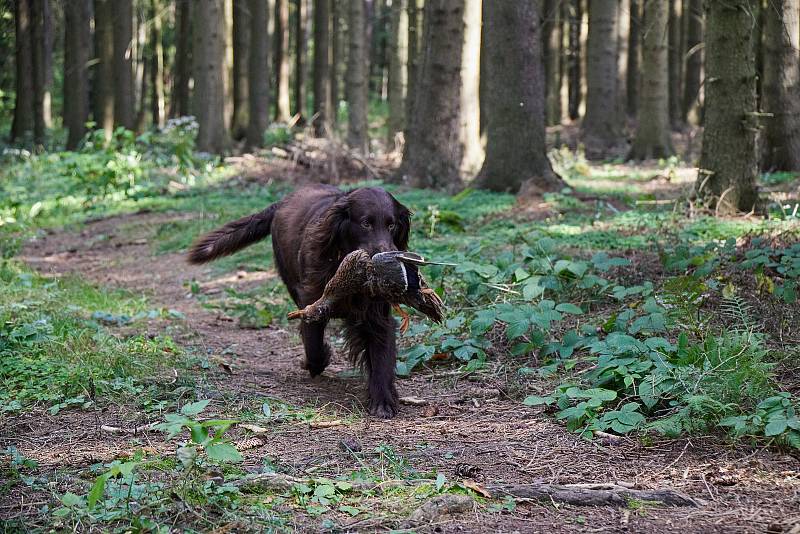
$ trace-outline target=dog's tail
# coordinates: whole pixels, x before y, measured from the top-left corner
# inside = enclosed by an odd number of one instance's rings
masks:
[[[273,217],[279,206],[279,203],[275,203],[262,211],[228,223],[198,239],[192,246],[188,253],[188,262],[194,264],[202,264],[234,253],[265,238],[270,234]]]

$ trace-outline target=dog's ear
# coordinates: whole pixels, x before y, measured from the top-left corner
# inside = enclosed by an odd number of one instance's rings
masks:
[[[395,246],[400,250],[407,250],[410,230],[410,218],[413,213],[405,206],[390,195],[393,202],[395,214],[396,227],[394,231],[393,238]]]
[[[341,252],[347,248],[348,232],[348,228],[350,220],[350,205],[348,196],[344,195],[331,205],[323,217],[317,230],[320,241],[322,245],[321,249],[323,257],[338,257]]]

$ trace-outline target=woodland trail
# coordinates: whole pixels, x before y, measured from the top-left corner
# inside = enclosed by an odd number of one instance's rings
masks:
[[[242,329],[213,310],[202,307],[186,286],[194,278],[204,293],[215,293],[226,287],[247,288],[277,274],[272,270],[216,275],[212,268],[187,265],[180,254],[154,254],[148,242],[161,225],[188,215],[141,213],[89,222],[79,230],[51,232],[29,243],[22,256],[25,262],[47,275],[76,275],[99,285],[145,294],[151,303],[179,311],[186,317],[169,331],[178,344],[216,364],[199,372],[197,397],[213,399],[209,409],[215,416],[237,418],[244,412],[256,410],[268,399],[315,412],[329,425],[288,418],[271,426],[243,452],[246,470],[258,471],[266,458],[288,474],[333,477],[354,471],[377,450],[392,451],[394,465],[406,465],[421,473],[440,472],[452,483],[469,476],[482,483],[559,483],[624,482],[640,488],[673,488],[705,502],[699,507],[679,509],[632,502],[627,508],[585,507],[544,502],[519,502],[505,509],[482,502],[470,513],[446,516],[419,532],[800,532],[800,475],[796,459],[771,451],[735,447],[710,438],[653,441],[647,445],[626,437],[616,442],[582,440],[537,408],[523,407],[514,367],[507,362],[491,362],[490,371],[470,375],[446,365],[417,372],[397,383],[401,396],[423,399],[424,405],[403,404],[397,417],[389,422],[365,417],[363,381],[339,353],[323,376],[313,381],[301,367],[302,347],[294,328]],[[102,432],[101,425],[129,428],[147,422],[129,408],[113,405],[95,412],[68,410],[53,416],[45,412],[9,417],[0,427],[1,442],[11,443],[46,470],[80,469],[99,461],[110,461],[143,444],[164,453],[175,449],[175,442],[164,442],[162,434],[148,431],[138,436]],[[415,509],[420,502],[392,502],[392,495],[366,497],[375,513],[369,519],[342,523],[345,531],[381,531],[397,526],[397,511]],[[319,519],[290,508],[297,531],[323,530]],[[239,441],[248,434],[240,428],[231,432]],[[148,322],[147,329],[165,328]],[[343,442],[362,452],[348,451]]]

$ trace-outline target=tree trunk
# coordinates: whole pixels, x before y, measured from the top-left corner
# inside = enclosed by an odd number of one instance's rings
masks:
[[[595,0],[589,3],[589,26],[587,50],[587,83],[586,112],[582,127],[582,133],[586,151],[586,156],[592,159],[599,159],[618,154],[623,143],[622,134],[622,123],[618,108],[618,75],[617,52],[618,33],[617,29],[618,15],[618,0]]]
[[[38,146],[45,142],[45,128],[44,105],[45,83],[44,25],[45,7],[46,0],[32,0],[31,7],[31,26],[33,83],[34,133],[34,141]]]
[[[250,36],[249,77],[249,125],[247,131],[247,143],[249,147],[262,147],[264,133],[268,125],[270,116],[269,83],[270,78],[268,66],[269,60],[269,36],[266,30],[268,26],[269,10],[266,0],[249,0],[251,25]]]
[[[43,38],[42,42],[43,50],[43,117],[44,127],[48,129],[52,127],[52,93],[54,80],[53,73],[53,44],[55,31],[54,30],[52,8],[50,4],[50,0],[43,0],[42,4],[43,14]]]
[[[248,80],[250,35],[251,15],[247,0],[233,0],[232,22],[233,26],[233,74],[232,78],[233,86],[232,90],[233,96],[233,114],[231,122],[231,135],[233,139],[239,140],[245,137],[248,125],[248,114],[249,110],[248,95]],[[266,28],[260,30],[265,32]]]
[[[488,0],[484,4],[484,35],[487,53],[494,59],[487,63],[488,87],[486,98],[488,123],[487,128],[487,156],[476,182],[479,187],[499,191],[521,192],[526,195],[536,195],[548,191],[558,191],[566,185],[553,171],[546,154],[544,118],[545,112],[540,28],[538,8],[541,2],[512,2]]]
[[[387,146],[389,150],[397,150],[399,146],[395,137],[405,129],[405,102],[407,86],[408,40],[409,34],[407,0],[393,0],[391,15],[388,99],[389,103],[389,115],[387,133]]]
[[[668,29],[669,50],[668,55],[668,81],[669,115],[671,127],[677,130],[681,128],[682,124],[681,104],[682,88],[682,62],[684,53],[680,33],[682,15],[681,0],[669,0]],[[648,24],[648,30],[652,26]]]
[[[618,108],[621,112],[627,110],[628,101],[627,90],[627,75],[630,38],[630,26],[631,0],[620,0],[619,5],[618,18],[618,34],[617,51],[618,75],[618,93],[619,101]],[[622,121],[625,126],[626,122],[623,115]]]
[[[352,148],[366,155],[369,150],[367,109],[368,103],[368,56],[365,26],[365,6],[362,0],[349,1],[348,23],[349,47],[346,78],[347,84],[348,109],[349,115],[347,137],[347,144]]]
[[[410,127],[413,112],[416,90],[418,82],[418,75],[422,54],[421,40],[423,35],[423,21],[424,5],[423,0],[405,0],[408,4],[408,32],[407,87],[405,111],[406,113],[405,122],[404,139],[408,139],[407,133]]]
[[[756,207],[758,196],[756,181],[758,175],[756,85],[753,24],[757,0],[728,0],[724,2],[706,2],[706,78],[705,125],[701,158],[696,187],[697,195],[707,201],[712,208],[716,206],[718,213],[725,215],[739,211],[749,211]]]
[[[330,133],[330,118],[331,110],[329,109],[331,96],[330,75],[330,0],[314,0],[314,112],[316,116],[314,121],[315,133],[319,137],[326,136]]]
[[[305,21],[307,10],[307,4],[308,0],[296,0],[295,36],[295,56],[294,101],[295,109],[294,113],[300,116],[301,122],[305,114],[306,102],[306,85],[305,64],[306,50]]]
[[[562,39],[561,29],[560,0],[545,0],[544,5],[542,31],[543,29],[543,47],[546,107],[546,124],[551,125],[561,124],[561,81],[559,63],[562,53],[561,43]]]
[[[281,122],[287,122],[291,119],[289,84],[289,11],[288,0],[276,0],[275,15],[275,57],[274,61],[276,77],[276,121]]]
[[[671,141],[668,81],[668,50],[669,6],[664,2],[655,1],[648,4],[645,21],[648,29],[645,35],[643,46],[643,60],[642,87],[639,106],[638,126],[630,155],[631,159],[641,160],[655,158],[665,158],[675,153]]]
[[[568,8],[569,12],[567,25],[568,25],[567,77],[568,89],[568,115],[571,120],[576,121],[580,115],[581,93],[581,38],[580,40],[582,15],[581,6],[581,0],[569,0]]]
[[[134,70],[134,100],[138,102],[138,106],[135,115],[135,125],[134,132],[139,133],[144,131],[149,110],[147,104],[147,88],[151,57],[148,52],[147,33],[146,27],[148,23],[148,14],[137,6],[135,10],[135,24],[134,33],[136,37],[133,43],[132,53]]]
[[[194,4],[194,49],[194,113],[199,126],[196,142],[198,150],[216,154],[222,153],[228,146],[228,133],[225,127],[225,92],[224,81],[225,59],[225,41],[224,0],[196,0]]]
[[[640,47],[641,25],[641,0],[630,0],[627,64],[626,71],[626,105],[625,109],[628,117],[635,117],[637,113],[639,95],[640,73]]]
[[[398,173],[400,180],[415,187],[444,188],[451,190],[458,190],[463,184],[461,172],[465,149],[461,135],[462,71],[462,57],[464,50],[465,33],[464,14],[467,0],[427,0],[425,6],[422,56],[417,79],[415,102],[408,135],[404,149],[403,160]]]
[[[132,0],[114,0],[113,5],[108,6],[113,20],[113,83],[114,115],[115,125],[131,130],[135,128],[135,113],[132,59],[133,19]]]
[[[331,114],[330,118],[332,124],[338,124],[338,114],[339,104],[342,97],[340,93],[340,87],[343,79],[343,75],[341,71],[343,50],[345,46],[343,42],[342,20],[346,15],[347,3],[340,0],[331,0],[331,37],[330,41],[331,49],[330,79],[331,95]]]
[[[152,0],[151,57],[151,66],[150,70],[152,91],[151,104],[151,113],[153,126],[160,127],[164,126],[165,114],[164,87],[164,55],[162,37],[161,0]]]
[[[66,146],[67,150],[74,150],[84,137],[89,116],[89,95],[88,68],[91,44],[91,16],[89,0],[66,0],[63,5],[64,9],[64,88],[63,92],[65,104],[63,110],[63,122],[68,131]]]
[[[762,166],[763,170],[800,171],[800,0],[772,0],[768,6],[765,14],[764,43],[766,55],[770,60],[765,62],[763,83],[762,110],[775,116],[766,119],[766,123]]]
[[[190,114],[190,92],[189,83],[191,78],[192,52],[192,26],[193,22],[192,9],[192,0],[177,0],[176,13],[176,31],[175,74],[174,91],[171,112],[171,116],[186,116]]]
[[[482,0],[464,0],[464,38],[463,51],[461,55],[460,129],[461,143],[464,149],[461,167],[461,177],[473,177],[479,172],[485,156],[480,137],[480,61],[482,14]]]
[[[15,20],[16,86],[15,107],[11,133],[11,141],[19,141],[32,134],[34,126],[33,69],[31,14],[30,0],[16,0],[15,5]]]
[[[703,0],[688,0],[688,11],[684,14],[687,19],[687,30],[686,43],[687,51],[682,108],[682,122],[687,122],[691,119],[695,124],[699,123],[699,115],[698,111],[701,83],[701,75],[703,64]]]

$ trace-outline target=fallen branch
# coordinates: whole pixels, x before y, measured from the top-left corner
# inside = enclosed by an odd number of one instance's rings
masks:
[[[475,503],[472,498],[466,495],[445,494],[434,497],[415,510],[403,524],[403,528],[409,528],[417,525],[433,523],[443,516],[471,511]]]
[[[119,427],[108,425],[101,425],[100,429],[105,432],[115,434],[138,434],[144,431],[153,429],[159,423],[153,422],[148,424],[132,428],[127,428]]]
[[[507,495],[515,498],[552,501],[582,506],[626,506],[629,500],[646,501],[651,501],[673,506],[697,506],[703,504],[702,500],[695,499],[684,494],[670,489],[635,489],[616,484],[605,483],[587,484],[572,484],[560,485],[541,483],[518,485],[490,484],[483,487],[494,497]]]

